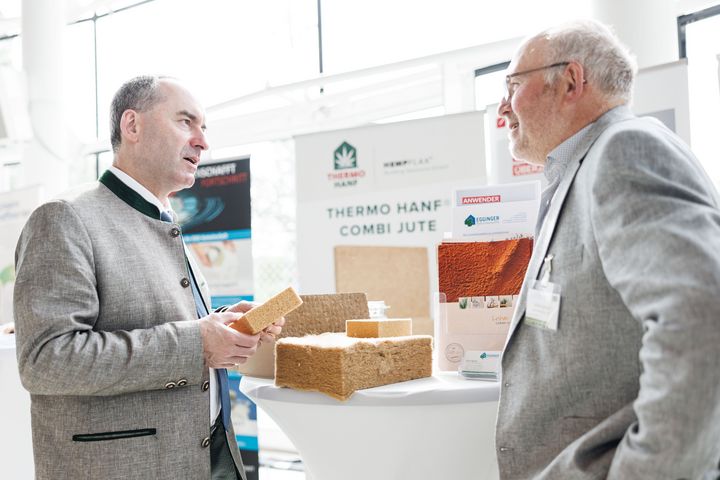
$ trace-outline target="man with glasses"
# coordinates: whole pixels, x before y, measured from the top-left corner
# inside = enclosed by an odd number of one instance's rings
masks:
[[[636,68],[631,56],[607,28],[589,20],[547,30],[524,42],[511,62],[506,79],[507,93],[498,110],[509,126],[510,149],[515,158],[544,166],[549,185],[543,195],[535,246],[502,358],[502,382],[496,433],[497,455],[501,479],[641,479],[718,478],[720,455],[720,307],[720,216],[718,195],[695,157],[679,138],[654,119],[637,118],[628,110]]]

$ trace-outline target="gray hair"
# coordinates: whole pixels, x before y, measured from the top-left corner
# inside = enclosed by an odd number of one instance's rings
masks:
[[[609,100],[620,100],[627,104],[631,101],[634,81],[637,70],[637,65],[634,57],[613,32],[610,28],[599,22],[592,20],[583,20],[569,23],[547,30],[535,36],[533,40],[542,38],[547,41],[546,62],[551,63],[569,61],[576,61],[583,66],[587,81],[598,89]],[[550,83],[560,74],[555,68],[546,73],[546,82]]]
[[[111,143],[113,152],[117,152],[122,142],[120,125],[122,116],[126,110],[131,109],[140,112],[149,110],[163,99],[158,88],[160,80],[168,77],[156,76],[137,76],[124,83],[115,94],[111,104],[110,120],[111,136]]]

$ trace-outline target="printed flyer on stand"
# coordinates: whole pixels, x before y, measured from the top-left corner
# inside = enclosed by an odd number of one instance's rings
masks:
[[[454,192],[452,215],[452,238],[456,241],[486,241],[503,240],[533,235],[537,221],[540,193],[540,183],[536,181],[523,182],[459,189]]]
[[[452,237],[438,246],[438,263],[439,283],[437,343],[438,347],[438,365],[441,370],[456,370],[468,378],[496,379],[500,349],[502,349],[532,250],[534,232],[537,220],[540,194],[540,182],[527,182],[459,189],[454,192],[452,214]]]

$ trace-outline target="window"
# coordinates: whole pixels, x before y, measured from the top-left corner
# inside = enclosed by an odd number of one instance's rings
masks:
[[[107,121],[111,96],[125,80],[141,74],[162,74],[180,78],[206,107],[274,85],[300,80],[317,75],[317,21],[315,0],[265,0],[261,2],[240,2],[229,0],[208,0],[201,2],[189,0],[158,0],[97,19],[100,138],[109,137]]]
[[[720,165],[717,161],[717,116],[720,111],[720,71],[719,67],[720,41],[720,14],[715,15],[686,25],[686,40],[688,64],[689,100],[692,150],[699,159],[717,188],[720,188]]]
[[[322,0],[321,9],[323,40],[323,63],[325,73],[336,73],[356,70],[493,42],[524,35],[546,24],[554,24],[588,15],[591,1],[555,0],[550,7],[547,2],[525,1],[515,2],[511,6],[503,2],[489,2],[473,0],[452,0],[425,2],[414,0]]]

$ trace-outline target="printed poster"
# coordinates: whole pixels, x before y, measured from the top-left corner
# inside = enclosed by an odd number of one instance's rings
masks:
[[[23,189],[0,193],[0,230],[2,234],[0,238],[0,325],[13,322],[13,292],[15,277],[14,258],[16,245],[23,228],[32,211],[39,205],[41,198],[41,187],[30,187]]]
[[[491,378],[487,371],[475,371],[476,367],[487,369],[487,362],[483,361],[488,355],[493,355],[503,348],[514,310],[532,251],[533,240],[527,237],[500,241],[454,241],[444,242],[438,246],[439,295],[438,310],[438,326],[436,343],[439,369],[482,375]]]
[[[437,291],[437,263],[435,259],[435,247],[451,229],[451,192],[458,187],[485,183],[484,111],[341,130],[296,137],[298,214],[297,221],[299,283],[302,292],[333,293],[336,287],[334,250],[336,246],[411,247],[424,247],[428,249],[429,292]],[[428,295],[424,310],[429,310],[433,299]]]
[[[546,183],[543,166],[531,164],[524,161],[513,158],[509,150],[509,140],[508,136],[509,130],[506,123],[506,119],[497,115],[498,104],[487,105],[487,145],[488,155],[487,170],[488,182],[492,184],[501,184],[535,180],[540,181],[543,187]]]
[[[243,300],[253,300],[253,277],[251,231],[250,157],[198,166],[195,184],[190,188],[176,193],[171,199],[173,209],[178,215],[185,242],[197,261],[211,289],[213,308]]]
[[[459,370],[467,377],[496,379],[497,358],[504,345],[516,302],[532,251],[534,233],[537,221],[540,197],[540,181],[530,181],[456,189],[453,198],[453,236],[438,246],[439,296],[438,365],[441,370]]]

